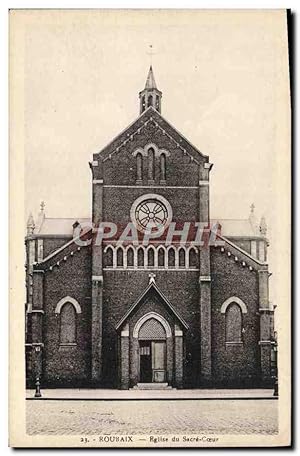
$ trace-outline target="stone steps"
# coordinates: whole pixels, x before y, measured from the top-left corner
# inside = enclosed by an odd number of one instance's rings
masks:
[[[168,385],[168,383],[138,383],[138,384],[134,386],[131,390],[170,390],[175,389],[171,387],[173,386]]]

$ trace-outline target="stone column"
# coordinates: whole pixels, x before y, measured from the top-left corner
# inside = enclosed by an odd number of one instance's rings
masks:
[[[33,295],[31,315],[32,323],[32,367],[33,365],[32,374],[32,379],[34,383],[37,377],[41,377],[43,373],[42,368],[43,355],[42,352],[44,344],[43,343],[43,325],[44,305],[43,298],[44,293],[43,289],[44,283],[44,270],[33,269]]]
[[[93,276],[92,279],[92,381],[98,386],[101,381],[102,369],[102,312],[103,290],[103,276]]]
[[[178,389],[183,387],[183,334],[182,330],[177,327],[175,327],[175,379],[175,385]]]
[[[260,339],[259,343],[260,347],[261,376],[262,384],[267,386],[271,384],[271,353],[272,347],[273,325],[273,310],[269,301],[269,287],[268,283],[269,279],[269,273],[267,269],[263,269],[258,271],[259,289],[259,302],[260,324]]]
[[[130,380],[133,385],[137,384],[139,380],[139,343],[138,338],[132,337],[131,341],[132,345],[130,352]]]
[[[175,383],[174,374],[174,368],[173,370],[174,360],[173,349],[174,341],[173,337],[167,337],[166,342],[166,354],[167,360],[166,358],[167,372],[166,380],[169,384],[173,385]],[[176,369],[176,364],[175,366],[175,371]]]
[[[102,260],[102,250],[103,248],[101,239],[98,235],[98,229],[102,220],[103,202],[103,179],[98,177],[102,174],[101,165],[103,164],[99,161],[93,161],[93,177],[96,175],[98,178],[93,178],[93,210],[92,208],[93,230],[92,255],[92,364],[92,382],[99,387],[102,377],[102,331],[103,299],[103,283]]]
[[[129,389],[129,326],[127,323],[121,332],[120,351],[120,388],[123,389]]]
[[[203,245],[200,246],[200,252],[199,294],[200,318],[200,383],[204,385],[209,383],[211,379],[211,293],[210,260],[210,247],[208,243],[209,233],[207,232],[203,237]],[[205,224],[209,229],[209,172],[212,165],[208,163],[200,164],[199,171],[199,219],[200,223]]]

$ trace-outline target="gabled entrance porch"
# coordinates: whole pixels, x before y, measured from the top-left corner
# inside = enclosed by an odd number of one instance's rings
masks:
[[[171,386],[179,388],[183,387],[184,377],[183,359],[184,355],[184,334],[188,326],[178,315],[166,298],[158,289],[153,282],[143,294],[139,301],[133,306],[117,327],[119,331],[119,383],[122,390],[138,385],[141,389],[143,384],[164,388]]]

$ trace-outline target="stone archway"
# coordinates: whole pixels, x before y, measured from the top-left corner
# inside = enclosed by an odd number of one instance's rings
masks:
[[[123,325],[120,335],[119,353],[120,365],[120,388],[126,389],[139,383],[157,383],[157,386],[167,383],[178,388],[183,387],[183,332],[180,326],[176,323],[171,324],[161,315],[155,312],[148,312],[138,319],[133,326],[128,322]]]
[[[167,357],[168,353],[167,344],[167,338],[171,338],[172,336],[171,328],[166,320],[158,314],[151,312],[142,317],[136,324],[133,331],[133,337],[138,339],[138,378],[140,383],[162,383],[167,381]]]

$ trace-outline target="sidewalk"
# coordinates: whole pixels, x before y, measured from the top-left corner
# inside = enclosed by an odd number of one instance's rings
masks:
[[[26,392],[26,399],[51,400],[98,400],[109,401],[132,400],[222,400],[227,400],[274,399],[278,398],[273,396],[274,389],[188,389],[152,390],[127,390],[105,389],[41,389],[42,398],[34,398],[35,389],[28,389]]]

